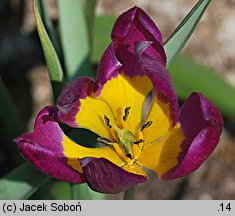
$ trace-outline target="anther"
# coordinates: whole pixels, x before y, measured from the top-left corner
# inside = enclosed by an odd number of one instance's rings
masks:
[[[146,128],[150,127],[152,125],[153,121],[150,121],[146,122],[146,123],[142,125],[141,130],[142,131]]]
[[[134,142],[134,144],[139,144],[144,142],[144,140],[142,139],[139,140]]]
[[[128,117],[129,114],[129,110],[132,108],[130,107],[126,107],[124,113],[123,120],[126,121]]]
[[[112,128],[112,125],[111,127],[109,118],[105,115],[104,114],[104,118],[106,125],[110,128]]]
[[[98,137],[97,140],[99,142],[102,144],[106,145],[107,146],[112,146],[113,144],[113,142],[107,138],[103,137]]]
[[[129,153],[125,155],[132,160],[133,158],[133,156]]]

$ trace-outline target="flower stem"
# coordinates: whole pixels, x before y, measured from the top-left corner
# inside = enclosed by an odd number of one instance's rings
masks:
[[[136,187],[134,186],[130,188],[124,192],[124,198],[122,199],[127,200],[133,200],[134,199],[135,191]]]
[[[71,190],[71,199],[74,200],[78,200],[79,190],[79,185],[75,184],[71,184],[71,188],[70,186]]]

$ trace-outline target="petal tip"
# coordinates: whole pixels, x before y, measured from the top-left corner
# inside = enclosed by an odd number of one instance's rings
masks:
[[[58,97],[55,108],[55,120],[59,122],[61,122],[68,125],[72,127],[78,127],[78,125],[76,121],[76,114],[78,113],[80,105],[80,99],[83,99],[92,93],[94,89],[94,85],[95,83],[91,78],[87,77],[81,77],[75,80],[62,90],[62,94]]]
[[[223,119],[221,114],[217,108],[206,97],[200,93],[194,92],[183,105],[180,114],[180,121],[182,130],[185,136],[185,138],[181,145],[182,151],[178,157],[178,165],[163,174],[159,179],[165,180],[169,180],[178,178],[189,174],[193,172],[198,169],[201,165],[212,153],[218,144],[221,136],[223,125]]]

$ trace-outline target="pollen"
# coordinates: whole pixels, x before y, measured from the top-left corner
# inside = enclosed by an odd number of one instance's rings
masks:
[[[142,131],[146,128],[150,127],[152,125],[153,121],[149,121],[145,123],[144,123],[141,128],[141,132]]]
[[[128,117],[129,113],[129,110],[132,108],[130,107],[126,107],[124,112],[123,121],[126,121]]]
[[[104,119],[106,124],[109,128],[113,128],[112,127],[110,124],[110,119],[105,115],[104,114]]]

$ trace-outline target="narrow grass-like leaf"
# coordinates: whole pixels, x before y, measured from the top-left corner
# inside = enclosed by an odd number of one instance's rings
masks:
[[[72,199],[75,200],[99,200],[104,199],[104,194],[99,193],[92,190],[86,185],[88,184],[82,184],[78,185],[74,184],[75,185],[72,185],[71,189]]]
[[[66,73],[68,79],[72,80],[79,76],[94,76],[90,67],[90,53],[89,40],[88,36],[86,23],[83,11],[81,0],[71,0],[67,1],[63,0],[58,0],[59,17],[59,21],[61,37],[62,47],[64,56]]]
[[[48,15],[47,10],[46,3],[45,1],[47,0],[37,0],[38,9],[40,13],[42,21],[47,32],[54,47],[58,56],[60,61],[62,61],[62,49],[58,39],[56,31],[51,19]]]
[[[48,181],[47,181],[42,185],[27,199],[29,200],[52,200],[54,199],[50,191],[53,186],[53,179],[52,179]]]
[[[36,192],[31,195],[29,199],[32,200],[70,200],[71,198],[70,187],[70,183],[65,182],[54,179],[51,179],[51,181],[48,181],[41,186]]]
[[[167,66],[169,66],[177,55],[183,48],[186,43],[187,42],[194,31],[197,25],[205,11],[211,0],[200,0],[193,8],[188,14],[185,18],[171,35],[166,41],[164,46],[167,57]]]
[[[191,93],[196,91],[202,93],[210,99],[217,107],[223,114],[227,118],[235,121],[235,89],[227,83],[220,77],[210,70],[188,58],[183,56],[178,56],[173,63],[169,68],[170,73],[171,72],[176,87],[177,95],[184,101]]]
[[[2,121],[4,124],[7,134],[12,137],[12,135],[15,136],[19,135],[23,130],[24,128],[24,126],[20,117],[17,111],[16,107],[3,82],[2,81],[1,76],[0,79],[0,99],[1,103],[0,110],[0,117]],[[16,123],[17,121],[17,125]]]
[[[60,93],[62,88],[63,88],[64,82],[64,78],[63,73],[58,57],[54,48],[46,31],[41,19],[38,9],[36,1],[34,0],[33,5],[33,9],[37,27],[38,32],[41,42],[44,53],[48,68],[51,82],[55,99],[57,98]]]
[[[50,179],[51,178],[37,170],[31,165],[29,163],[25,162],[17,168],[15,169],[9,174],[0,180],[0,200],[8,200],[12,199],[15,200],[22,199],[26,199],[30,197],[40,186]]]
[[[111,36],[110,38],[112,28],[115,22],[117,17],[110,15],[102,15],[100,16],[96,16],[95,18],[94,29],[94,33],[95,37],[93,37],[93,47],[92,51],[91,60],[93,64],[98,64],[103,53],[108,46],[111,42]]]
[[[90,50],[92,50],[93,46],[93,39],[95,36],[93,35],[94,29],[93,30],[94,26],[95,14],[96,0],[86,0],[85,3],[85,14],[87,26],[89,40]]]
[[[0,99],[1,103],[0,108],[0,120],[5,128],[0,132],[4,133],[4,141],[8,143],[7,147],[11,155],[11,159],[14,165],[17,165],[22,159],[19,154],[15,144],[13,141],[15,138],[23,132],[25,127],[17,111],[16,107],[3,82],[2,81],[1,76],[0,79]]]
[[[51,195],[53,199],[60,200],[70,200],[71,198],[71,187],[69,183],[60,181],[55,181],[55,183],[54,181],[50,190]]]

